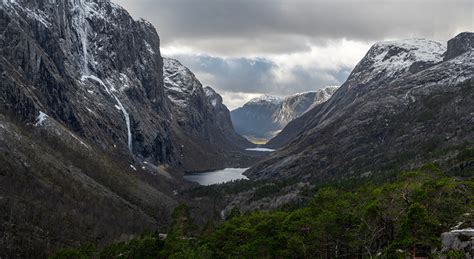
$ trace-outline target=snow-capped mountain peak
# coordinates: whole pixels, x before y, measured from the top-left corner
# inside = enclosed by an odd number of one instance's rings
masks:
[[[379,42],[373,45],[366,55],[356,67],[348,80],[358,80],[361,85],[378,78],[383,79],[392,78],[408,72],[414,73],[426,67],[443,61],[443,56],[446,51],[446,45],[435,41],[423,39],[408,39],[403,40]]]

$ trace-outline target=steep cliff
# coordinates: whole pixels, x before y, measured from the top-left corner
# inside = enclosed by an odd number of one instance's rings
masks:
[[[242,156],[244,147],[249,144],[232,130],[229,114],[217,93],[207,95],[197,80],[181,82],[180,89],[194,89],[185,98],[189,105],[183,109],[173,101],[175,96],[167,86],[172,77],[163,78],[163,61],[159,49],[160,40],[153,26],[144,20],[135,20],[124,9],[108,0],[68,0],[64,1],[20,0],[0,1],[0,219],[0,257],[43,257],[62,246],[74,246],[89,241],[99,245],[120,239],[125,240],[144,231],[166,231],[173,208],[182,202],[193,203],[192,199],[181,197],[180,192],[193,186],[182,179],[183,170],[205,170],[224,166],[228,163],[250,163],[250,158]],[[205,200],[200,201],[192,207],[204,220],[213,216],[214,211],[208,208]]]
[[[165,93],[170,101],[171,120],[177,124],[176,130],[172,133],[181,145],[178,148],[182,161],[182,166],[185,171],[200,171],[212,169],[217,169],[230,166],[232,167],[247,166],[251,164],[254,159],[245,154],[245,149],[254,145],[236,133],[230,120],[230,114],[227,108],[222,102],[222,97],[211,88],[206,86],[204,89],[199,81],[192,72],[178,61],[170,58],[164,58],[164,73]]]

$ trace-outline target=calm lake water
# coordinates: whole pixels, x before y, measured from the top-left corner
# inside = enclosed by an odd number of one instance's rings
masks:
[[[257,147],[255,148],[248,148],[245,150],[250,151],[266,152],[273,152],[276,150],[274,149],[263,148]]]
[[[233,180],[242,179],[249,179],[242,174],[249,168],[225,168],[225,169],[207,172],[199,173],[191,173],[185,174],[184,178],[187,180],[199,183],[201,185],[209,185],[228,182]]]

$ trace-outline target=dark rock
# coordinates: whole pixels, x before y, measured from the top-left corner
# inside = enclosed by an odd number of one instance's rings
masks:
[[[458,56],[473,49],[474,47],[474,33],[472,32],[464,32],[459,34],[455,37],[453,39],[449,40],[447,46],[447,50],[445,54],[444,60],[448,60]]]

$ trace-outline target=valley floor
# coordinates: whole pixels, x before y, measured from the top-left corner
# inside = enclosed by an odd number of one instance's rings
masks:
[[[458,258],[473,255],[469,237],[474,237],[474,230],[462,229],[474,224],[474,182],[472,169],[448,172],[443,172],[433,165],[427,165],[415,171],[390,173],[375,178],[371,177],[330,182],[309,186],[306,191],[309,201],[302,206],[285,207],[268,212],[260,211],[242,213],[236,208],[227,216],[227,220],[219,225],[210,220],[205,226],[200,228],[195,225],[187,207],[183,205],[177,208],[173,214],[173,222],[165,239],[157,234],[150,233],[126,242],[112,244],[102,249],[96,250],[93,245],[87,245],[74,249],[65,249],[52,258],[90,257],[117,258],[124,255],[128,258],[220,258],[228,257],[239,258],[331,258],[378,257],[395,258],[435,256],[441,255]],[[201,188],[208,197],[213,191],[215,196],[231,191],[240,185],[241,190],[245,189],[242,182],[227,185]]]

